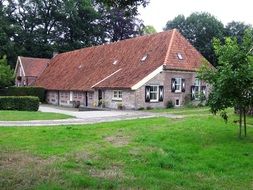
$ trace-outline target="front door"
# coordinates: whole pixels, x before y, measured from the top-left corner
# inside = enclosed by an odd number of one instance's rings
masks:
[[[99,89],[98,92],[98,105],[99,107],[102,103],[102,101],[101,101],[103,98],[103,94],[101,89]]]

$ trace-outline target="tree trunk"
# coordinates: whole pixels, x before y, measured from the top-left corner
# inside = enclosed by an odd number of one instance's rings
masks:
[[[239,112],[240,112],[239,125],[239,138],[241,138],[242,126],[242,110],[240,107]]]
[[[246,138],[247,134],[246,121],[246,109],[243,110],[244,124],[244,135]]]

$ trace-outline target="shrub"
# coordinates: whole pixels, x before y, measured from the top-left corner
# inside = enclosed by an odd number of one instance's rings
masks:
[[[4,96],[34,96],[38,97],[41,102],[44,102],[45,98],[45,89],[41,87],[17,87],[13,86],[15,87],[9,87],[5,89],[0,91],[0,97],[1,95]]]
[[[144,107],[140,107],[140,108],[137,109],[139,110],[144,110]]]
[[[148,110],[152,110],[153,108],[149,106],[147,106],[146,109]]]
[[[0,110],[10,110],[27,111],[37,111],[39,107],[39,99],[38,97],[30,96],[0,96]]]
[[[172,100],[169,100],[167,103],[166,108],[174,108],[174,104]]]

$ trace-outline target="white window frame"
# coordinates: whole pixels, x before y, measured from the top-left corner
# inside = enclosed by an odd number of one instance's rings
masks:
[[[196,79],[195,77],[194,86],[199,88],[198,89],[197,92],[195,87],[195,99],[195,100],[199,100],[199,97],[201,93],[201,79],[200,81],[197,77]]]
[[[73,91],[70,91],[69,94],[69,100],[72,101],[73,101]]]
[[[159,85],[150,85],[150,102],[159,102]],[[151,95],[152,93],[156,93],[156,99],[151,99]],[[151,89],[152,87],[156,87],[157,90],[156,91],[152,91]]]
[[[177,53],[177,56],[179,60],[183,60],[183,57],[181,53]]]
[[[113,93],[113,99],[112,97],[113,100],[122,101],[122,90],[114,90]]]
[[[175,78],[175,92],[177,93],[182,92],[182,78]],[[179,89],[177,89],[177,86],[179,86]],[[179,80],[179,84],[178,82]]]

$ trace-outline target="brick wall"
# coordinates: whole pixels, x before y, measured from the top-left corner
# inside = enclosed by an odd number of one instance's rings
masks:
[[[58,105],[58,92],[56,91],[47,91],[46,95],[46,99],[49,104]]]
[[[180,103],[180,105],[184,105],[185,103],[186,98],[190,98],[191,91],[191,87],[194,83],[196,75],[197,74],[193,72],[173,71],[163,71],[163,72],[159,74],[149,81],[144,85],[135,91],[135,98],[136,109],[143,107],[144,108],[150,107],[155,108],[159,108],[166,107],[168,101],[170,100],[175,104],[176,100],[178,99]],[[160,85],[164,87],[164,98],[162,102],[145,102],[145,86],[149,86],[147,85]],[[181,92],[177,93],[171,91],[171,79],[173,78],[180,78],[185,79],[185,92]]]
[[[59,103],[59,105],[64,106],[72,107],[73,105],[73,101],[79,101],[81,106],[82,105],[85,106],[86,102],[86,93],[81,91],[73,91],[72,94],[72,102],[70,99],[70,91],[47,91],[46,98],[48,103],[56,105]],[[91,103],[89,98],[88,101],[89,105],[92,105],[92,101]],[[91,93],[93,97],[93,93],[91,91]],[[88,94],[88,99],[89,97],[89,92]],[[59,97],[59,101],[58,103],[58,99]]]
[[[168,101],[171,100],[174,104],[178,98],[180,105],[184,105],[186,97],[187,95],[189,100],[191,92],[191,87],[194,83],[196,75],[197,74],[193,72],[173,71],[164,71],[159,74],[149,81],[144,85],[135,91],[129,90],[122,90],[122,96],[122,100],[115,100],[113,96],[114,94],[114,90],[107,89],[103,91],[103,102],[105,103],[105,107],[114,109],[118,109],[118,105],[123,105],[125,109],[134,109],[151,107],[154,108],[161,108],[166,107]],[[158,85],[164,87],[164,98],[162,102],[145,102],[145,87],[150,85]],[[185,92],[181,92],[177,93],[171,92],[171,78],[181,78],[185,79]],[[65,106],[72,106],[72,103],[70,101],[70,91],[60,91],[59,96],[59,101],[60,105]],[[94,107],[98,106],[98,89],[93,92],[88,92],[87,96],[88,98],[88,107]],[[86,102],[86,92],[73,92],[73,101],[80,101],[81,105],[85,106]],[[47,91],[47,99],[48,103],[57,105],[58,101],[58,91]],[[207,85],[207,93],[210,89]],[[114,89],[116,90],[120,90],[122,89]],[[200,85],[205,85],[204,83]]]
[[[105,90],[104,92],[105,106],[109,108],[116,109],[118,109],[119,104],[120,105],[124,106],[125,109],[135,109],[135,92],[130,90],[122,90],[122,100],[118,100],[114,99],[113,94],[114,96],[114,90]]]

